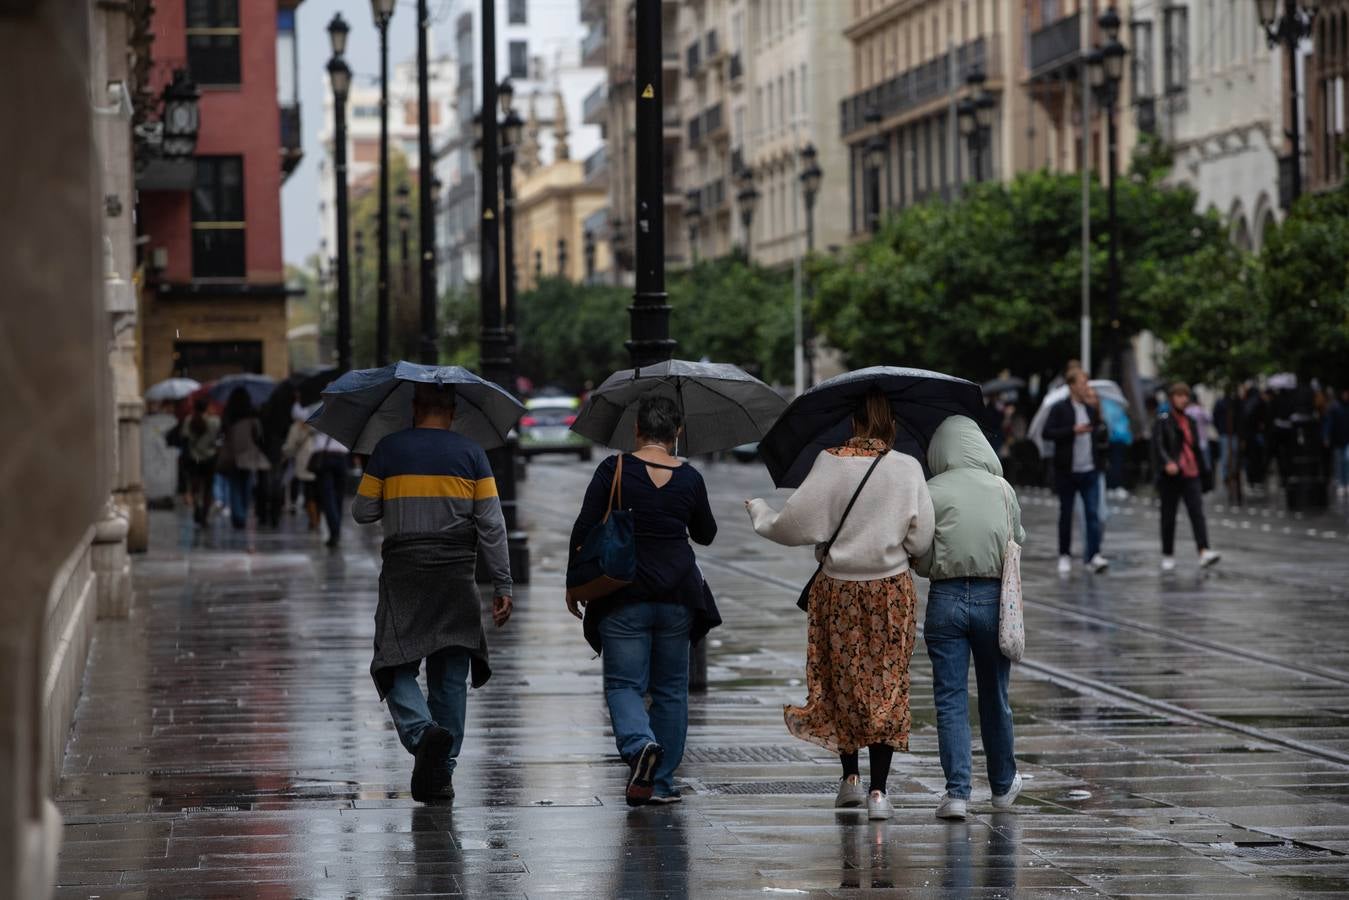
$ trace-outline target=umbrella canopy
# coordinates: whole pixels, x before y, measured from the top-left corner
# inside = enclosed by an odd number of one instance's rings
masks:
[[[271,395],[277,384],[276,380],[268,376],[254,373],[238,373],[224,376],[217,380],[206,385],[203,389],[212,402],[222,406],[227,403],[229,397],[235,389],[241,387],[245,389],[254,407],[260,407]]]
[[[456,388],[457,407],[452,430],[472,439],[485,449],[502,446],[509,432],[524,411],[524,407],[504,389],[459,366],[441,367],[417,364],[404,361],[381,368],[351,371],[334,380],[322,394],[322,404],[307,422],[359,454],[370,454],[385,435],[411,427],[413,423],[412,401],[416,383],[452,385]]]
[[[301,369],[292,373],[288,379],[296,388],[299,395],[298,402],[305,407],[318,402],[324,389],[340,374],[337,367],[315,366]]]
[[[1043,431],[1051,408],[1069,396],[1068,385],[1061,385],[1046,393],[1043,401],[1032,419],[1027,431],[1027,437],[1034,440],[1040,451],[1042,457],[1047,458],[1053,453],[1052,443],[1043,439]],[[1088,382],[1101,398],[1117,402],[1127,410],[1128,403],[1120,387],[1113,381],[1106,379],[1093,379]]]
[[[966,415],[978,422],[984,414],[981,387],[965,379],[921,369],[879,366],[846,373],[820,383],[796,398],[760,444],[759,451],[777,487],[799,487],[821,451],[844,444],[852,435],[852,416],[871,387],[878,387],[887,395],[898,424],[895,449],[916,457],[926,469],[926,450],[931,437],[941,422],[951,415]]]
[[[982,386],[983,395],[992,395],[1001,394],[1010,391],[1017,391],[1025,387],[1026,383],[1024,379],[1013,376],[1014,377],[998,378],[985,382]]]
[[[170,378],[151,386],[146,392],[144,398],[148,402],[171,402],[183,399],[200,389],[201,383],[189,378]]]
[[[649,366],[616,372],[589,394],[571,429],[604,446],[626,451],[635,450],[634,429],[638,404],[642,398],[652,394],[671,398],[680,406],[684,420],[683,452],[692,455],[715,452],[759,440],[786,407],[786,403],[771,387],[734,365],[671,360]]]

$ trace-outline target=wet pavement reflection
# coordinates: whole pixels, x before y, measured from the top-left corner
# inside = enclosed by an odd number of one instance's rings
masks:
[[[410,764],[367,677],[380,536],[354,527],[330,554],[292,517],[278,533],[235,533],[217,523],[199,534],[183,516],[155,513],[153,552],[136,562],[137,604],[130,620],[100,622],[61,778],[58,803],[66,822],[57,896],[115,898],[417,896],[631,898],[767,897],[1267,896],[1349,895],[1349,544],[1343,511],[1312,522],[1225,510],[1214,513],[1214,543],[1229,554],[1218,571],[1156,573],[1156,508],[1145,502],[1116,504],[1106,535],[1113,569],[1107,577],[1053,575],[1054,502],[1042,492],[1025,494],[1028,661],[1013,671],[1017,753],[1028,786],[1012,813],[992,813],[975,746],[976,785],[968,823],[942,823],[932,815],[942,788],[928,665],[921,647],[914,659],[912,752],[896,756],[890,787],[896,818],[885,824],[831,809],[837,762],[822,751],[787,737],[780,706],[802,695],[804,622],[792,602],[811,560],[753,538],[740,500],[771,491],[760,468],[722,463],[704,468],[722,528],[715,546],[700,557],[727,622],[709,645],[711,691],[692,699],[682,805],[629,811],[601,693],[600,668],[560,601],[565,535],[590,472],[574,463],[533,463],[522,501],[534,560],[534,584],[520,591],[515,620],[493,640],[494,680],[470,696],[469,730],[452,805],[416,805],[407,792]]]

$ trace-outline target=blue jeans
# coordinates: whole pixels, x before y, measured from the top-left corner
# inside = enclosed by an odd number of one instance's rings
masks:
[[[229,506],[231,521],[234,528],[241,529],[245,527],[251,502],[254,474],[253,470],[235,469],[227,473]]]
[[[675,791],[673,776],[684,754],[688,720],[688,668],[692,614],[684,607],[668,603],[644,602],[623,605],[603,618],[600,625],[605,692],[618,751],[630,763],[647,743],[656,742],[665,750],[661,765],[654,774],[654,793],[668,796]],[[648,693],[652,702],[648,711],[643,698]]]
[[[427,729],[437,724],[450,733],[452,740],[447,762],[452,772],[462,745],[465,729],[468,675],[470,668],[470,655],[460,648],[445,648],[425,658],[429,698],[423,694],[416,678],[421,665],[419,661],[394,668],[392,685],[385,698],[400,740],[407,751],[414,754]]]
[[[985,578],[957,578],[931,582],[923,633],[932,668],[939,743],[939,754],[946,780],[946,791],[952,796],[968,799],[971,791],[971,735],[968,704],[968,668],[972,653],[976,677],[981,737],[985,755],[989,782],[995,796],[1007,793],[1017,771],[1013,750],[1013,720],[1008,698],[1010,663],[998,647],[1000,580]]]
[[[1341,487],[1349,488],[1349,445],[1333,448],[1334,461],[1338,477],[1338,482]]]
[[[1086,531],[1086,548],[1085,559],[1089,560],[1100,551],[1102,528],[1100,517],[1100,481],[1097,471],[1059,474],[1056,479],[1056,487],[1060,503],[1058,530],[1060,556],[1071,555],[1071,533],[1075,497],[1080,494],[1083,502]]]

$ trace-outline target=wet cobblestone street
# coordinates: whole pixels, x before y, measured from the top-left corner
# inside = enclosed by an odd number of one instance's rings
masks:
[[[683,805],[629,810],[601,692],[600,667],[561,601],[565,539],[591,469],[541,460],[521,487],[534,571],[508,627],[491,635],[494,678],[471,698],[453,808],[414,804],[407,789],[410,765],[368,676],[380,534],[352,526],[332,554],[292,516],[280,533],[235,534],[220,520],[195,537],[187,516],[156,512],[151,553],[136,563],[137,602],[129,621],[100,621],[57,798],[65,823],[57,896],[114,898],[422,896],[628,898],[770,897],[1349,896],[1349,531],[1344,512],[1312,520],[1211,508],[1213,539],[1225,561],[1201,576],[1182,522],[1178,573],[1159,574],[1155,508],[1143,500],[1116,505],[1106,535],[1109,575],[1054,575],[1056,502],[1038,490],[1025,493],[1027,662],[1012,669],[1017,755],[1028,783],[1013,812],[993,814],[977,746],[971,821],[948,825],[932,815],[942,789],[928,660],[921,646],[914,658],[912,752],[896,755],[890,790],[897,816],[882,825],[831,809],[838,761],[785,733],[780,705],[802,699],[805,621],[793,602],[813,560],[755,538],[740,503],[771,490],[763,468],[722,463],[704,468],[722,533],[700,558],[726,621],[709,646],[711,690],[693,697]]]

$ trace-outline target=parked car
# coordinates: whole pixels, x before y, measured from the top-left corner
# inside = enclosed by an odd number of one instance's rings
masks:
[[[521,455],[525,458],[551,453],[573,454],[583,461],[591,461],[593,453],[592,443],[586,438],[572,431],[570,427],[575,420],[579,406],[579,400],[574,397],[543,397],[526,401],[526,411],[519,423],[519,446]]]

